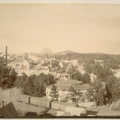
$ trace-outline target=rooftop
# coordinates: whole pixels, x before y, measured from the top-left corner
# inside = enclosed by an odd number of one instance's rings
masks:
[[[62,73],[61,76],[72,76],[70,74],[66,73]]]
[[[14,62],[24,62],[25,60],[26,59],[18,58],[20,59],[16,59],[12,62],[16,63]]]
[[[60,78],[59,83],[62,84],[69,86],[74,85],[78,85],[82,84],[82,82],[77,80],[70,79],[64,80],[65,79],[61,79]]]
[[[18,117],[17,111],[16,110],[12,102],[6,105],[1,108],[0,109],[0,117],[10,118],[14,118]]]
[[[89,84],[83,84],[79,85],[76,85],[72,87],[76,90],[82,90],[83,91],[88,89],[89,88]],[[69,91],[69,90],[71,86],[66,86],[62,84],[56,83],[55,86],[57,86],[57,91],[62,90]],[[52,85],[51,85],[47,88],[51,89],[52,87]]]

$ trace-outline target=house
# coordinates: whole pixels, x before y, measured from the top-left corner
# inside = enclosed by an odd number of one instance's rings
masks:
[[[0,108],[0,118],[18,118],[19,117],[17,112],[12,102]]]
[[[57,116],[63,116],[67,117],[68,115],[68,117],[73,116],[75,117],[85,115],[87,114],[87,109],[84,107],[80,107],[70,106],[66,106],[64,111],[57,111]]]
[[[43,66],[45,65],[38,64],[35,69],[36,69],[37,74],[44,73],[45,74],[49,74],[49,67],[47,66]]]
[[[59,62],[59,65],[62,69],[63,67],[64,66],[62,62]]]
[[[48,73],[55,77],[57,77],[57,72],[50,72]]]
[[[78,71],[83,74],[87,71],[84,70],[84,66],[83,65],[79,65],[77,68]]]
[[[30,55],[27,57],[35,62],[40,61],[40,58],[34,55]]]
[[[30,62],[29,64],[28,60],[21,58],[17,58],[19,59],[16,59],[12,62],[9,64],[13,67],[11,68],[20,69],[29,69],[30,67]]]
[[[87,90],[89,89],[89,85],[88,84],[84,84],[81,82],[76,80],[66,79],[68,80],[60,79],[58,84],[57,82],[55,85],[57,89],[56,91],[58,92],[58,101],[63,101],[69,96],[71,92],[70,91],[71,87],[73,87],[76,91],[80,91],[81,95],[82,95],[82,99],[84,99],[84,96],[86,100],[87,99],[85,95],[87,94]],[[46,87],[46,94],[47,98],[52,99],[51,92],[52,94],[52,89],[53,85]],[[69,102],[68,99],[67,102]]]
[[[70,61],[73,66],[77,66],[78,64],[78,60],[70,60]]]
[[[55,71],[51,71],[48,73],[52,75],[56,78],[60,78],[61,74],[61,70],[53,70]]]
[[[41,63],[40,63],[36,65],[35,68],[35,69],[39,70],[41,66]]]
[[[71,75],[67,73],[62,73],[61,75],[60,73],[60,78],[66,79],[70,79],[71,77]]]

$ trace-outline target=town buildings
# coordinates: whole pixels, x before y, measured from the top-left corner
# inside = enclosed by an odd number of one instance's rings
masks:
[[[89,85],[88,84],[84,84],[81,82],[76,80],[68,79],[61,79],[58,81],[59,82],[55,84],[56,88],[56,91],[55,91],[58,95],[58,101],[69,102],[73,103],[72,102],[72,97],[76,98],[78,101],[82,101],[84,98],[84,101],[82,102],[88,101],[87,94],[87,90],[89,89]],[[52,94],[54,94],[53,87],[53,85],[49,86],[46,88],[46,95],[49,99],[53,100],[51,99],[55,99],[54,98]],[[79,96],[78,94],[79,92]]]

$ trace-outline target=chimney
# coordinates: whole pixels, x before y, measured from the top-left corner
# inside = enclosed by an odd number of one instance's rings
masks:
[[[7,45],[6,47],[6,67],[7,65]]]

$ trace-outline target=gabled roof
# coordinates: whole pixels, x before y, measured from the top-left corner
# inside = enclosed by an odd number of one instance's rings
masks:
[[[8,104],[1,108],[0,109],[0,117],[7,118],[18,118],[18,115],[16,110],[12,102]]]
[[[55,72],[50,72],[48,73],[54,76],[56,76],[57,73]]]
[[[71,76],[71,75],[67,73],[63,73],[59,76]]]
[[[18,58],[20,59],[16,59],[12,62],[24,62],[25,60],[26,59]]]
[[[77,80],[70,79],[64,80],[65,79],[61,79],[60,78],[59,83],[66,85],[78,85],[82,84],[82,82]]]
[[[75,85],[72,87],[76,90],[82,90],[82,91],[90,89],[89,88],[89,84],[82,84],[80,85]],[[67,86],[63,84],[57,83],[54,85],[57,86],[57,91],[62,90],[69,91],[69,90],[71,86]],[[47,88],[51,89],[52,87],[52,85],[48,86]]]
[[[21,63],[25,61],[27,61],[29,64],[29,61],[25,59],[22,58],[16,59],[12,62],[14,63],[18,62],[16,63]]]

